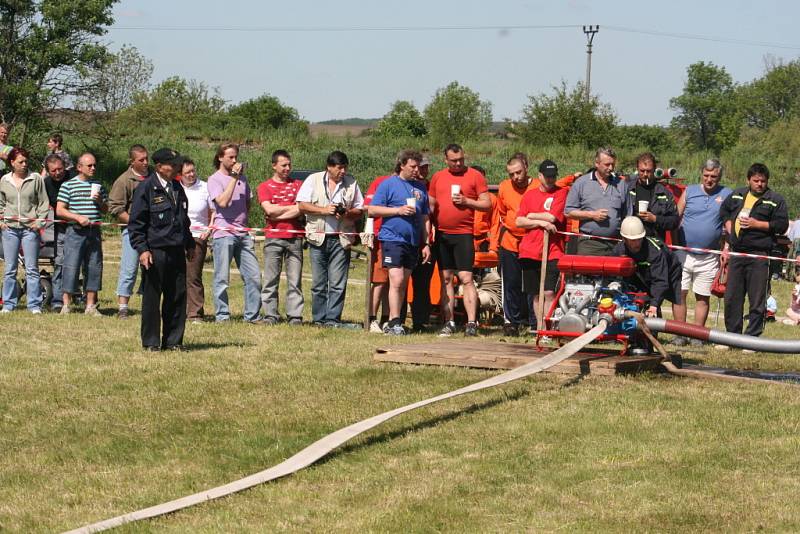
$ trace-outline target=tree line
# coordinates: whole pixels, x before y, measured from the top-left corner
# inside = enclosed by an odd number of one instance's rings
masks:
[[[113,22],[111,11],[117,0],[17,0],[0,3],[0,38],[4,43],[4,53],[0,55],[0,120],[19,126],[18,142],[31,129],[72,128],[99,140],[106,141],[152,125],[174,125],[174,131],[212,138],[220,131],[262,133],[278,130],[301,136],[308,134],[308,124],[296,110],[268,93],[231,106],[217,90],[200,81],[172,77],[152,86],[153,63],[129,45],[113,53],[99,41]],[[763,76],[746,83],[736,83],[724,67],[701,61],[688,66],[683,91],[668,102],[676,114],[669,125],[621,125],[613,108],[595,95],[585,96],[582,82],[569,86],[565,81],[551,88],[550,92],[529,95],[518,118],[505,120],[504,134],[531,145],[595,147],[606,144],[622,147],[646,147],[654,151],[693,150],[717,154],[740,146],[761,154],[795,159],[800,153],[800,60],[783,61],[767,57]],[[406,100],[395,102],[368,135],[384,138],[424,138],[432,145],[485,138],[492,123],[492,106],[475,91],[455,81],[437,90],[423,110]],[[80,116],[64,123],[64,113],[51,113],[67,102]]]

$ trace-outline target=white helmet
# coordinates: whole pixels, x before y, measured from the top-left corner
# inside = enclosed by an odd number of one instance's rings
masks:
[[[622,222],[620,230],[621,236],[628,239],[638,239],[643,238],[646,234],[642,220],[635,216],[627,216]]]

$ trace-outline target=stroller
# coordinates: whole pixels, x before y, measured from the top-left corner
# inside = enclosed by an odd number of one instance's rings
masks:
[[[41,242],[38,263],[40,267],[40,287],[42,295],[42,308],[49,306],[53,296],[52,277],[52,272],[55,266],[56,245],[54,223],[48,223],[40,232]],[[16,258],[19,267],[17,271],[16,293],[19,299],[24,296],[27,290],[27,283],[25,274],[24,256],[21,247]],[[2,236],[0,233],[0,259],[7,260],[3,257]],[[53,211],[50,210],[47,217],[50,220],[54,220]],[[49,267],[49,270],[43,267]],[[0,303],[3,301],[0,297]]]

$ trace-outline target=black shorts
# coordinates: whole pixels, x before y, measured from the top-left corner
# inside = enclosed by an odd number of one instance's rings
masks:
[[[439,266],[440,270],[472,271],[474,263],[475,252],[474,249],[474,240],[472,234],[440,234],[437,236],[436,243],[439,261]]]
[[[418,247],[406,243],[391,241],[382,241],[381,245],[383,257],[383,267],[388,269],[401,267],[406,269],[413,270],[417,264],[419,255],[419,251]]]
[[[542,261],[525,258],[520,258],[520,263],[522,270],[522,284],[523,292],[527,294],[537,295],[539,292],[541,268]],[[547,263],[547,271],[545,275],[545,281],[544,285],[545,291],[556,291],[558,287],[560,275],[557,266],[559,260],[549,260]]]

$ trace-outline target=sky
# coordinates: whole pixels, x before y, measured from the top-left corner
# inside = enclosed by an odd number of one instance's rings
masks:
[[[114,7],[115,23],[103,38],[113,51],[128,43],[154,63],[153,84],[175,75],[218,88],[223,98],[233,104],[268,93],[297,109],[302,117],[312,122],[353,117],[382,117],[396,100],[410,100],[422,111],[437,90],[456,80],[491,102],[494,120],[518,119],[530,95],[549,93],[563,81],[572,86],[586,77],[586,42],[582,25],[600,25],[593,47],[591,89],[603,102],[610,104],[623,124],[668,124],[674,113],[668,101],[682,92],[688,65],[701,60],[725,67],[736,82],[747,82],[764,74],[766,57],[790,61],[800,56],[800,33],[793,23],[800,19],[800,1],[644,0],[428,0],[380,1],[356,0],[275,2],[271,0],[231,0],[222,3],[205,0],[122,0]]]

